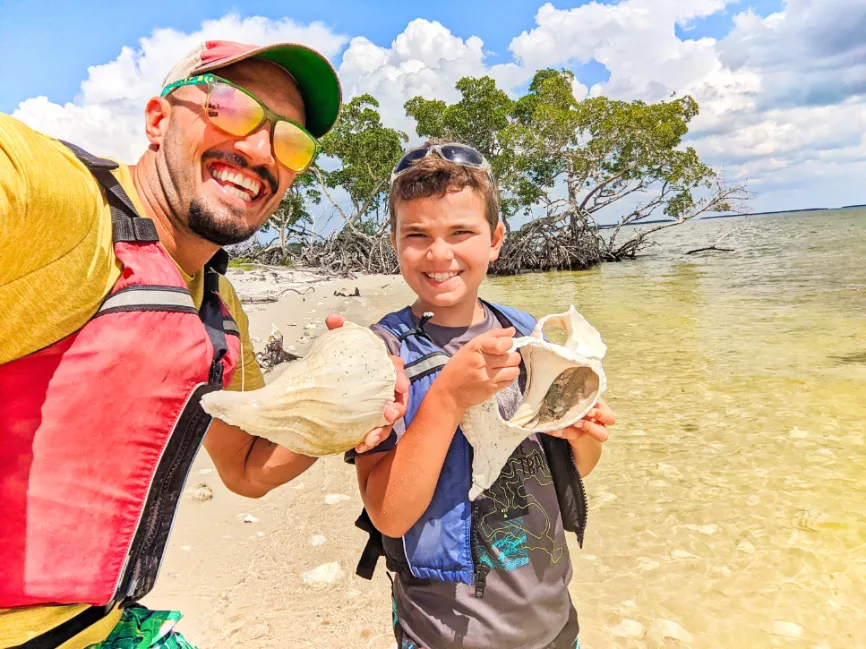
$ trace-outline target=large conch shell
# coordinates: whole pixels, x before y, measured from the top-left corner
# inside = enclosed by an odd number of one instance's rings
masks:
[[[540,319],[531,335],[514,339],[512,350],[520,350],[528,374],[523,401],[513,416],[507,421],[501,417],[496,395],[483,403],[467,410],[461,424],[462,431],[473,448],[472,486],[468,495],[471,501],[493,484],[510,456],[525,438],[535,432],[551,432],[573,425],[586,415],[607,387],[601,360],[607,351],[599,333],[571,306],[567,313],[549,315]],[[544,341],[543,330],[551,324],[565,327],[568,339],[561,345]]]
[[[305,357],[292,363],[268,385],[258,390],[244,392],[220,391],[207,394],[202,399],[202,406],[206,412],[253,435],[262,437],[303,455],[318,456],[342,453],[358,445],[369,430],[387,424],[383,414],[386,404],[394,399],[396,372],[383,341],[368,328],[345,322],[342,326],[321,335],[314,341]]]

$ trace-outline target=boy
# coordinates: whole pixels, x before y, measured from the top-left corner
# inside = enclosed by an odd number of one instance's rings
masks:
[[[401,355],[412,383],[406,416],[376,450],[347,457],[355,463],[365,511],[358,523],[372,534],[358,572],[369,579],[379,554],[385,553],[389,569],[396,572],[393,589],[395,635],[400,649],[571,649],[577,646],[578,620],[567,589],[572,573],[564,531],[576,531],[581,542],[587,513],[582,479],[596,464],[614,416],[602,401],[576,426],[550,435],[532,435],[518,447],[492,487],[470,503],[471,448],[458,428],[465,410],[497,393],[502,417],[511,417],[521,400],[521,356],[509,350],[512,336],[530,332],[535,320],[516,309],[481,302],[476,295],[491,262],[498,257],[504,234],[495,187],[488,163],[479,152],[465,145],[428,143],[407,153],[393,169],[389,201],[392,241],[399,258],[401,273],[418,298],[413,305],[383,318],[373,329],[384,339],[391,354]]]

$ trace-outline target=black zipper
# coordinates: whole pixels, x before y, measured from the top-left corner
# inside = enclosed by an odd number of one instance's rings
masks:
[[[478,549],[480,546],[480,541],[478,531],[475,524],[476,518],[476,502],[471,502],[470,513],[470,548],[474,574],[475,597],[479,599],[483,597],[486,586],[486,579],[490,569],[488,566],[482,563],[478,554]],[[479,498],[483,496],[479,495]]]
[[[571,460],[572,478],[573,483],[577,490],[579,495],[578,502],[576,503],[578,510],[578,526],[577,535],[579,547],[582,549],[583,542],[588,519],[588,502],[585,487],[576,464],[573,448],[568,444],[570,460]]]
[[[197,405],[203,393],[200,387],[190,399],[187,407],[197,408],[182,430],[175,430],[174,435],[181,435],[178,448],[169,450],[171,439],[167,442],[164,452],[172,452],[171,462],[163,472],[158,467],[153,482],[153,491],[145,504],[145,510],[153,503],[149,512],[142,541],[131,548],[127,563],[127,574],[124,578],[123,591],[122,598],[134,600],[140,599],[147,592],[137,595],[141,587],[149,589],[148,584],[140,584],[142,577],[147,579],[149,575],[135,574],[141,572],[142,568],[139,563],[141,558],[161,549],[154,547],[159,535],[158,531],[166,508],[163,501],[166,490],[172,487],[174,477],[183,466],[188,471],[203,435],[190,434],[198,429],[200,421],[208,416]],[[172,521],[175,512],[170,511]]]

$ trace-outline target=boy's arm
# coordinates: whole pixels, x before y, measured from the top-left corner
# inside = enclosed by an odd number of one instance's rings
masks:
[[[355,461],[361,495],[370,518],[379,531],[390,537],[401,537],[416,523],[430,504],[451,442],[466,409],[482,402],[514,381],[519,373],[520,354],[509,351],[514,328],[502,330],[491,330],[467,343],[451,358],[432,384],[402,437],[395,447],[386,452],[358,456]]]
[[[584,434],[574,441],[569,441],[573,451],[576,465],[579,473],[582,478],[586,477],[594,469],[598,462],[602,453],[602,443],[589,435]]]
[[[386,452],[358,456],[355,461],[360,490],[365,507],[374,525],[385,535],[396,538],[403,536],[422,515],[431,502],[445,458],[464,411],[447,393],[436,380],[432,385],[397,446]]]

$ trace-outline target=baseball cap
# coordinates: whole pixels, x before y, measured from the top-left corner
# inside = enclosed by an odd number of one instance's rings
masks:
[[[163,86],[200,74],[218,69],[249,58],[255,58],[269,61],[281,67],[293,77],[297,84],[305,104],[306,121],[305,128],[316,137],[321,137],[331,130],[338,118],[341,106],[341,86],[335,69],[323,55],[310,47],[293,43],[282,43],[265,46],[257,46],[222,40],[209,40],[201,43],[177,63],[163,80]]]

